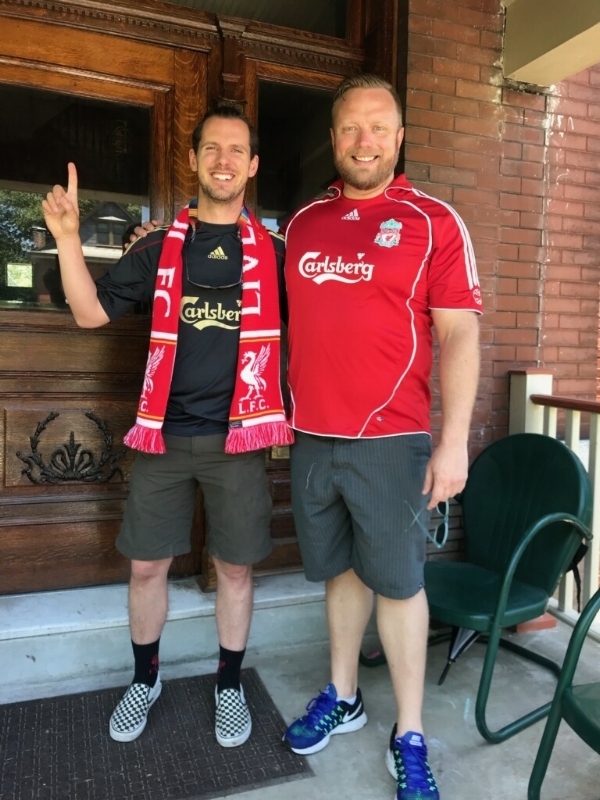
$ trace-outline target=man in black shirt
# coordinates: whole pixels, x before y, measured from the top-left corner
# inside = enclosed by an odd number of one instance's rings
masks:
[[[251,720],[240,682],[240,669],[248,638],[252,609],[252,564],[265,558],[273,549],[270,534],[271,503],[265,474],[263,443],[224,452],[227,433],[251,439],[258,427],[251,411],[266,408],[266,374],[261,373],[272,347],[274,361],[279,331],[266,331],[272,338],[259,353],[251,352],[252,337],[244,336],[243,314],[261,313],[243,302],[242,273],[255,267],[246,250],[248,240],[259,239],[269,274],[262,272],[263,288],[272,281],[274,292],[263,292],[263,303],[277,304],[277,276],[284,262],[282,237],[266,232],[246,211],[243,203],[246,181],[258,171],[257,138],[241,110],[223,105],[205,116],[194,132],[189,165],[198,177],[198,198],[182,211],[171,228],[161,227],[129,246],[120,260],[95,283],[87,270],[78,233],[77,176],[74,164],[69,164],[68,191],[57,185],[42,204],[46,222],[56,240],[65,294],[78,325],[92,329],[114,320],[139,303],[155,301],[149,358],[136,427],[130,432],[152,441],[136,459],[131,475],[130,494],[116,547],[132,561],[129,595],[129,620],[135,663],[134,680],[110,718],[109,732],[116,741],[132,741],[144,730],[149,709],[161,693],[158,656],[160,636],[167,616],[167,573],[173,557],[188,552],[197,485],[203,489],[209,532],[209,548],[217,573],[216,617],[220,648],[216,703],[215,734],[220,744],[229,748],[244,743],[251,733]],[[179,302],[179,315],[172,333],[167,333],[157,309]],[[164,390],[166,410],[148,413],[147,397],[156,383]],[[176,250],[181,298],[164,278]],[[166,350],[168,370],[156,372]],[[263,363],[252,371],[254,357]],[[161,445],[155,450],[156,432]]]

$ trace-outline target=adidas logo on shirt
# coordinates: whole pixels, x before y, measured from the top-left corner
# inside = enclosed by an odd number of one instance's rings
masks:
[[[210,253],[206,257],[215,259],[228,260],[228,257],[221,246],[216,248]]]
[[[354,220],[359,221],[360,219],[359,213],[358,213],[357,209],[354,209],[354,210],[345,215],[340,219],[345,220]]]

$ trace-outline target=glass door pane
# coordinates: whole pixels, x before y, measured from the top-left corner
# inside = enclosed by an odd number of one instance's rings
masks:
[[[0,115],[0,308],[27,307],[61,310],[66,308],[60,281],[55,243],[45,226],[40,202],[54,183],[66,183],[68,162],[73,161],[78,168],[81,223],[80,231],[87,263],[95,278],[120,256],[125,229],[147,216],[149,185],[150,109],[15,86],[0,85],[0,105],[12,113]]]
[[[258,129],[260,144],[260,165],[257,177],[257,211],[264,224],[276,230],[283,220],[298,206],[321,193],[335,177],[332,156],[330,135],[332,92],[325,89],[288,85],[260,79],[258,91]]]

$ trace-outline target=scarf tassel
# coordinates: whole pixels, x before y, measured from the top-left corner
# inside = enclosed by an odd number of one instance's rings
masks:
[[[149,428],[138,423],[136,423],[124,437],[124,443],[133,449],[152,454],[163,454],[168,452],[160,429]]]
[[[292,444],[294,440],[293,433],[286,422],[275,422],[273,423],[266,423],[243,427],[230,428],[225,445],[225,452],[229,454],[236,454],[269,447],[276,445],[282,446]]]

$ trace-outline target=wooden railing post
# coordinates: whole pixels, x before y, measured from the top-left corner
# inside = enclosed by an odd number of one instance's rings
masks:
[[[509,423],[509,434],[528,432],[537,433],[545,433],[544,416],[544,408],[532,403],[530,399],[531,395],[536,394],[552,395],[553,385],[553,375],[546,370],[532,368],[520,370],[509,370],[510,382]]]

